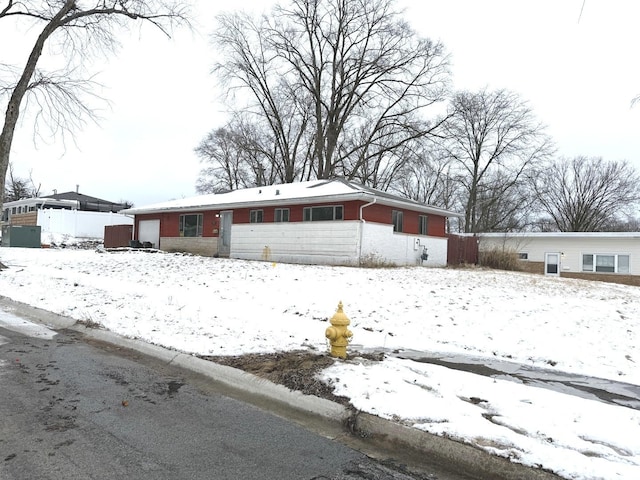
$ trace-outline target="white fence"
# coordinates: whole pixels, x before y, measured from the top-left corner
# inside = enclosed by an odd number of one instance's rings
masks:
[[[93,239],[104,240],[104,226],[115,225],[133,225],[133,218],[122,214],[107,212],[91,212],[75,210],[55,209],[38,210],[37,225],[41,226],[42,231],[41,238],[43,243],[56,242],[64,241],[65,237],[74,238]]]

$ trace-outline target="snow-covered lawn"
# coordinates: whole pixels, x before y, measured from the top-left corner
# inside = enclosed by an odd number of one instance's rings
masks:
[[[130,252],[109,253],[87,250],[1,248],[0,260],[11,267],[0,272],[0,295],[86,322],[96,322],[119,334],[195,354],[222,355],[304,349],[326,351],[324,332],[340,300],[355,335],[350,350],[423,351],[430,355],[453,354],[499,359],[640,385],[639,350],[640,290],[636,287],[479,269],[434,269],[428,268],[368,269],[247,262],[177,254]],[[339,362],[322,373],[323,378],[334,385],[337,394],[349,397],[356,408],[428,431],[459,439],[521,463],[543,467],[571,479],[640,479],[640,412],[628,407],[611,405],[545,389],[388,356],[380,363],[359,358]]]

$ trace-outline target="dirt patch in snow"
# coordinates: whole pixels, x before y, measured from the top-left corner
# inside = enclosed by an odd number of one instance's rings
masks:
[[[324,369],[334,364],[337,360],[326,354],[321,354],[304,351],[290,351],[265,354],[248,354],[240,356],[202,356],[202,358],[216,363],[233,367],[248,372],[277,384],[281,384],[292,390],[300,391],[305,394],[324,398],[348,406],[348,398],[334,395],[332,387],[324,383],[317,378],[317,374]]]

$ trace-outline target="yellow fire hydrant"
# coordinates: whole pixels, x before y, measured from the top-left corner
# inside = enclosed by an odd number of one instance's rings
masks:
[[[330,355],[336,357],[344,359],[347,357],[346,348],[352,337],[353,333],[347,328],[350,324],[350,320],[343,311],[343,303],[340,301],[336,312],[330,320],[332,326],[327,328],[325,334],[326,338],[330,340],[331,348]]]

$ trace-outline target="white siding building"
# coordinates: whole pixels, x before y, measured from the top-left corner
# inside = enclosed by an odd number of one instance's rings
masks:
[[[491,233],[479,234],[481,252],[496,249],[516,252],[522,261],[542,266],[541,271],[548,275],[557,275],[598,279],[598,276],[640,276],[640,232],[552,232],[550,233]]]

